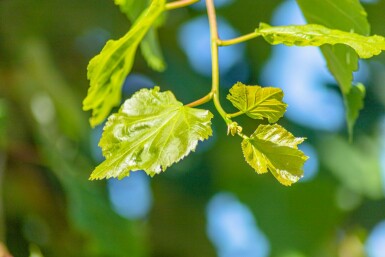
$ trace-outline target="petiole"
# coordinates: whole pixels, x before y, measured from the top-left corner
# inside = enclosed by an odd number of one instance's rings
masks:
[[[184,7],[191,5],[200,1],[201,0],[180,0],[178,1],[177,1],[169,3],[166,4],[165,7],[166,10],[172,10]]]
[[[260,36],[260,34],[256,32],[252,32],[252,33],[247,34],[239,37],[228,40],[222,40],[218,39],[218,43],[217,41],[218,46],[228,46],[241,43],[255,38],[259,36]]]

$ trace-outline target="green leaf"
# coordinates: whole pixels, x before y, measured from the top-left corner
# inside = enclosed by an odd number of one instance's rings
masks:
[[[157,71],[164,71],[166,66],[160,46],[158,39],[157,32],[155,28],[151,28],[143,39],[141,43],[141,51],[149,66],[153,69]],[[115,4],[119,6],[121,11],[126,14],[127,18],[132,22],[136,20],[140,14],[146,7],[150,1],[142,0],[143,1],[125,0],[115,0]],[[161,24],[155,23],[153,27],[156,27]]]
[[[138,18],[144,9],[146,9],[146,8],[149,3],[149,1],[147,0],[143,0],[139,1],[135,0],[114,0],[115,4],[119,6],[120,10],[124,13],[131,22]]]
[[[302,12],[309,23],[316,23],[331,28],[346,31],[352,31],[364,35],[368,35],[370,31],[370,27],[367,19],[367,15],[359,0],[296,0]]]
[[[337,29],[345,31],[352,31],[362,35],[369,35],[370,31],[370,27],[367,19],[367,15],[359,0],[340,0],[336,1],[330,0],[297,0],[298,3],[306,19],[310,23],[316,23],[332,29]],[[358,56],[352,49],[343,45],[334,45],[336,46],[326,45],[321,47],[322,52],[327,62],[328,67],[340,86],[342,92],[345,94],[349,93],[352,84],[353,76],[353,72],[358,69]]]
[[[347,47],[343,45],[335,45],[333,46],[327,45],[321,47],[321,50],[327,62],[327,66],[329,70],[337,81],[342,93],[345,95],[350,91],[353,78],[353,72],[358,70],[358,62],[359,58],[355,51],[351,48]]]
[[[250,138],[245,137],[242,143],[242,150],[247,163],[259,174],[265,173],[269,170],[276,178],[281,183],[288,186],[298,181],[303,175],[303,165],[308,158],[302,151],[298,150],[297,145],[303,142],[305,138],[297,138],[280,126],[276,124],[272,125],[260,125]]]
[[[385,50],[385,38],[381,36],[375,35],[369,37],[350,32],[346,32],[325,27],[321,25],[315,24],[284,26],[280,26],[272,27],[267,24],[261,23],[256,32],[264,37],[266,41],[273,45],[278,44],[284,44],[290,46],[320,46],[326,44],[334,45],[337,44],[343,44],[349,46],[354,49],[361,58],[368,58],[381,53],[381,51]]]
[[[364,107],[364,99],[366,91],[364,85],[360,83],[356,85],[353,85],[349,93],[344,97],[346,107],[347,109],[346,116],[350,141],[352,141],[353,132],[353,128],[356,121],[359,115],[359,111]]]
[[[90,86],[87,97],[83,100],[83,110],[92,110],[92,116],[90,120],[91,125],[95,126],[101,123],[108,115],[113,107],[119,104],[121,100],[121,89],[125,79],[131,70],[137,48],[139,44],[158,17],[164,10],[165,0],[153,0],[149,8],[144,11],[131,28],[128,33],[118,40],[109,40],[99,55],[95,56],[90,62],[88,66],[88,78],[90,81]]]
[[[151,28],[141,43],[141,50],[142,54],[146,60],[149,67],[150,67],[154,70],[160,72],[165,70],[166,69],[166,65],[164,59],[158,39],[157,31],[153,28]]]
[[[287,104],[282,102],[283,97],[283,93],[281,89],[277,88],[267,87],[263,88],[260,86],[247,86],[239,82],[230,89],[230,93],[227,97],[235,107],[248,116],[255,119],[260,119],[267,118],[270,123],[277,122],[283,115],[286,110]]]
[[[370,31],[370,26],[367,19],[367,15],[359,0],[340,0],[336,1],[332,0],[297,0],[298,3],[306,19],[310,23],[316,23],[333,29],[337,29],[345,31],[352,31],[362,35],[369,35]],[[352,138],[353,128],[354,122],[357,118],[349,118],[349,113],[358,113],[358,111],[351,109],[351,105],[347,104],[347,95],[351,92],[353,77],[353,72],[358,69],[358,56],[354,50],[344,45],[325,45],[321,47],[321,49],[327,63],[328,68],[337,81],[344,96],[346,108],[347,108],[347,120],[349,131],[349,137]]]
[[[106,160],[97,167],[91,175],[90,179],[99,179],[115,177],[122,178],[129,175],[130,171],[144,170],[148,174],[152,176],[166,170],[166,168],[182,159],[195,149],[199,140],[202,141],[212,135],[211,120],[213,116],[209,111],[187,107],[180,102],[176,100],[174,95],[169,91],[163,92],[159,92],[159,87],[153,89],[142,89],[136,93],[124,103],[119,112],[110,116],[105,126],[101,140],[99,144],[102,150]]]

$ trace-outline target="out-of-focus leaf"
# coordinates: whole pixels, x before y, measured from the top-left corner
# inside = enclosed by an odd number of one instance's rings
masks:
[[[183,158],[196,148],[198,142],[208,138],[212,134],[211,123],[211,119],[213,116],[209,111],[187,107],[180,102],[176,100],[174,95],[169,91],[163,92],[159,92],[159,87],[152,89],[142,89],[136,93],[124,103],[119,112],[110,116],[106,124],[101,140],[99,144],[101,147],[106,160],[95,169],[91,175],[90,179],[99,179],[115,177],[122,178],[129,175],[130,171],[143,170],[148,174],[152,176],[166,170],[166,168]]]
[[[101,52],[101,53],[93,58],[88,65],[88,78],[90,81],[90,86],[87,97],[83,100],[83,110],[92,110],[92,116],[90,120],[91,125],[95,126],[101,123],[107,116],[113,107],[119,104],[121,99],[121,89],[124,81],[129,72],[131,71],[136,51],[139,44],[156,20],[164,10],[165,0],[154,0],[148,9],[144,10],[140,16],[133,25],[126,35],[118,40],[109,40]]]
[[[165,70],[166,66],[161,49],[158,39],[157,32],[158,31],[153,28],[151,28],[141,43],[141,51],[149,66],[156,71],[160,72]]]
[[[303,175],[303,165],[308,158],[302,151],[298,150],[297,145],[303,142],[305,138],[297,138],[280,126],[276,124],[272,125],[260,125],[250,138],[245,138],[242,142],[242,148],[244,156],[248,164],[259,174],[265,173],[269,170],[276,178],[281,183],[288,186],[298,181]]]
[[[336,1],[328,0],[296,0],[306,19],[310,23],[316,23],[333,29],[337,29],[345,31],[351,31],[363,35],[369,35],[370,31],[370,27],[365,10],[362,6],[359,0],[340,0]],[[358,69],[358,56],[352,49],[343,45],[323,45],[321,49],[329,70],[335,78],[338,83],[346,101],[347,95],[351,90],[353,78],[353,72]],[[351,130],[349,127],[349,136],[352,137],[354,122],[352,124],[347,115],[347,124],[351,123]],[[347,113],[354,113],[354,110],[349,110],[350,106],[346,104]]]
[[[323,137],[320,141],[320,149],[321,159],[326,168],[332,172],[339,180],[341,184],[359,194],[364,195],[372,199],[380,199],[384,197],[381,173],[381,165],[379,161],[379,156],[381,156],[380,149],[378,143],[378,139],[374,138],[362,137],[355,139],[354,145],[349,143],[341,137],[335,136],[329,136],[327,137]]]
[[[345,105],[347,109],[346,116],[350,141],[352,141],[353,133],[353,128],[356,121],[359,115],[359,111],[364,107],[364,99],[366,91],[364,85],[360,83],[361,84],[353,85],[349,93],[345,96],[344,101],[345,99]]]
[[[134,21],[141,13],[147,6],[149,2],[148,0],[143,0],[139,1],[135,0],[114,0],[115,4],[118,5],[122,13],[123,12],[127,16],[130,21]]]
[[[320,46],[325,44],[329,44],[333,45],[338,44],[343,44],[349,46],[354,49],[361,58],[368,58],[381,53],[381,51],[385,50],[385,38],[377,35],[370,36],[363,36],[352,32],[348,32],[332,29],[316,24],[284,26],[279,26],[273,27],[267,24],[261,23],[256,32],[264,37],[266,41],[273,45],[278,44],[284,44],[290,46]]]
[[[44,163],[45,169],[53,172],[54,176],[49,181],[50,185],[55,185],[59,191],[63,191],[66,204],[62,211],[68,211],[69,220],[65,221],[74,231],[82,233],[81,242],[81,248],[67,252],[68,248],[61,248],[65,253],[57,253],[56,256],[127,256],[140,257],[147,256],[147,250],[145,246],[145,230],[142,226],[139,234],[136,222],[121,217],[112,209],[103,184],[88,183],[85,172],[92,166],[87,153],[80,151],[77,144],[71,144],[63,132],[67,129],[57,125],[65,121],[73,126],[73,130],[77,131],[77,126],[83,125],[87,128],[86,124],[72,124],[78,122],[77,116],[82,117],[82,112],[76,108],[76,104],[71,105],[76,97],[76,91],[68,90],[68,86],[64,83],[50,61],[49,52],[40,41],[28,42],[27,51],[20,51],[21,64],[18,68],[17,81],[12,87],[15,93],[14,98],[18,103],[31,103],[37,92],[42,91],[54,96],[52,100],[56,110],[63,109],[63,115],[59,115],[51,123],[42,123],[36,122],[32,119],[24,119],[24,126],[28,128],[37,143],[36,147],[39,154],[38,163]],[[23,117],[29,117],[32,113],[28,104],[22,104]],[[56,213],[52,213],[54,219],[63,217]],[[63,101],[67,101],[68,106],[65,113]],[[63,231],[63,238],[67,238],[68,231]],[[59,227],[63,229],[63,220]],[[55,207],[61,206],[60,201]],[[68,122],[70,118],[74,119]],[[75,255],[71,254],[76,251]]]
[[[7,118],[8,114],[6,101],[4,99],[0,98],[0,153],[5,146],[5,142],[7,138],[6,134],[7,124]]]
[[[270,123],[277,122],[283,115],[286,110],[287,104],[282,102],[283,97],[283,93],[281,89],[269,87],[263,88],[259,86],[247,86],[239,82],[230,89],[230,93],[226,98],[231,101],[233,105],[243,113],[254,119],[260,119],[267,118]]]
[[[151,28],[147,33],[147,34],[143,39],[141,43],[141,51],[149,66],[157,71],[163,71],[166,66],[157,36],[157,32],[155,28]],[[128,18],[131,22],[134,22],[142,11],[145,9],[149,1],[144,0],[140,1],[126,0],[115,0],[115,4],[119,6],[122,12],[125,13]],[[156,26],[160,24],[155,24]]]

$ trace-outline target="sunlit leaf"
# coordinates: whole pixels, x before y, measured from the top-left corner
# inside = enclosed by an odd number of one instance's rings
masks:
[[[198,141],[203,141],[212,135],[211,120],[213,116],[209,111],[187,107],[180,102],[176,100],[174,95],[169,91],[163,92],[159,92],[159,87],[153,89],[142,89],[136,93],[124,103],[119,112],[110,116],[106,124],[101,140],[99,144],[101,147],[106,160],[96,168],[91,175],[91,179],[98,179],[114,177],[122,178],[129,175],[130,171],[143,170],[148,174],[152,176],[166,170],[166,168],[183,158],[196,148]]]
[[[157,35],[157,31],[155,28],[151,28],[143,39],[140,45],[141,47],[141,51],[149,66],[157,71],[163,71],[166,67],[162,52],[159,43]],[[134,22],[149,3],[149,0],[136,1],[132,0],[115,0],[115,4],[119,6],[122,12],[126,14],[127,18],[132,22]],[[156,23],[155,26],[156,27],[160,24]],[[158,18],[158,20],[163,20],[161,19]]]
[[[359,115],[359,111],[364,107],[364,99],[366,91],[364,86],[363,84],[353,85],[350,91],[345,97],[345,104],[347,108],[346,116],[349,134],[350,136],[350,141],[352,140],[353,132],[353,128],[356,121]]]
[[[381,53],[381,51],[385,50],[385,38],[377,35],[371,36],[363,36],[355,33],[342,31],[328,28],[317,24],[285,26],[279,26],[273,27],[262,22],[256,32],[263,36],[270,44],[284,44],[290,46],[320,46],[326,44],[334,45],[337,44],[342,44],[347,45],[354,49],[361,58],[368,58]]]
[[[165,0],[154,0],[148,9],[144,11],[130,29],[128,33],[118,40],[109,40],[101,52],[101,53],[93,58],[88,65],[88,78],[90,81],[90,86],[87,97],[83,100],[83,110],[92,110],[92,116],[90,120],[91,125],[95,126],[101,123],[108,115],[113,107],[119,104],[121,99],[121,89],[127,75],[131,71],[136,51],[139,44],[148,31],[159,16],[164,11]]]
[[[230,93],[226,98],[231,101],[233,105],[243,113],[254,119],[260,119],[267,118],[270,123],[277,122],[283,115],[286,110],[287,104],[282,102],[283,97],[283,93],[281,89],[272,87],[248,86],[238,82],[230,89]]]
[[[298,181],[303,175],[303,166],[308,157],[303,152],[297,149],[297,145],[303,142],[305,138],[297,138],[280,126],[276,124],[272,125],[260,125],[250,138],[245,138],[242,142],[242,147],[244,156],[248,164],[259,174],[265,173],[269,170],[275,176],[278,181],[284,185],[290,185]]]

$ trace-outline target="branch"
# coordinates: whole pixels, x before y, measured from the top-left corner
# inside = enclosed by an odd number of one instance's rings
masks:
[[[212,87],[211,92],[213,95],[214,104],[217,110],[222,117],[225,121],[227,125],[231,124],[232,122],[222,107],[220,103],[219,96],[219,72],[218,49],[218,41],[219,41],[217,25],[215,8],[213,0],[206,0],[207,11],[209,22],[210,30],[211,44],[212,66]]]

